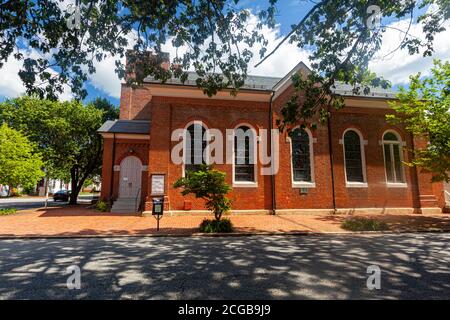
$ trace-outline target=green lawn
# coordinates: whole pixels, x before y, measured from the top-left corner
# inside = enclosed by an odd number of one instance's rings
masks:
[[[8,215],[16,213],[16,208],[2,208],[4,209],[0,209],[0,216],[3,215]]]

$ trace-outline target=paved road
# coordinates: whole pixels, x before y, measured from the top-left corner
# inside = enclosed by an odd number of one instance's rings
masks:
[[[10,198],[0,198],[0,209],[5,208],[15,208],[18,210],[23,210],[28,209],[39,208],[45,206],[45,198],[41,197],[14,197]],[[57,206],[66,205],[67,202],[58,201],[54,202],[52,198],[49,198],[48,202],[48,206]],[[92,200],[92,196],[78,196],[78,203],[88,203]]]
[[[21,210],[44,207],[45,203],[45,198],[31,197],[26,197],[22,198],[18,197],[11,198],[0,198],[0,209],[5,208],[16,208],[17,210]],[[66,204],[66,202],[54,202],[53,199],[49,198],[48,203],[49,206],[53,206],[57,205]]]
[[[198,238],[129,238],[0,240],[0,299],[65,299],[72,298],[95,299],[219,299],[359,299],[450,299],[450,234],[403,234],[376,236],[297,236]],[[66,267],[77,264],[81,269],[81,290],[68,290],[66,284]],[[381,289],[369,291],[366,285],[368,265],[378,265],[381,269]]]

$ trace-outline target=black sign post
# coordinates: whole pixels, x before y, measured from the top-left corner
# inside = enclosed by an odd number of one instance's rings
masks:
[[[159,231],[159,222],[163,215],[164,207],[164,198],[153,198],[152,200],[153,204],[152,209],[152,215],[156,218],[157,222],[157,231]]]

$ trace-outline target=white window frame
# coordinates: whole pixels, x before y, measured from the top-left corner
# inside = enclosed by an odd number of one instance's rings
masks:
[[[185,177],[186,169],[185,171],[186,159],[186,154],[187,146],[186,141],[187,143],[186,134],[184,134],[183,137],[183,158],[182,173],[182,177]],[[188,129],[191,125],[201,125],[205,130],[209,130],[208,126],[202,121],[200,120],[194,120],[187,123],[184,128],[185,132],[186,133]],[[208,154],[206,155],[207,159],[205,159],[206,163],[209,163],[209,156]]]
[[[386,130],[382,135],[382,139],[380,143],[382,150],[384,162],[385,181],[388,188],[407,188],[405,169],[403,163],[404,159],[403,154],[403,147],[406,143],[402,139],[400,135],[397,131],[393,130]],[[392,167],[395,181],[397,181],[395,166],[393,144],[399,145],[399,154],[402,174],[404,178],[404,182],[389,182],[387,176],[386,157],[384,147],[385,145],[389,145]],[[398,141],[385,141],[384,136],[388,133],[392,133],[397,137]]]
[[[317,142],[317,138],[313,138],[311,131],[307,128],[303,128],[308,135],[309,143],[310,163],[311,177],[311,181],[294,181],[293,154],[293,149],[291,136],[287,138],[287,142],[289,142],[290,148],[290,156],[291,178],[291,182],[292,188],[316,188],[315,179],[314,154],[314,149],[313,144]],[[300,129],[300,126],[298,126],[294,128],[293,127],[292,132],[297,129]]]
[[[338,140],[341,145],[342,143],[343,149],[344,174],[347,188],[367,188],[368,186],[367,180],[366,165],[365,151],[365,147],[368,143],[368,141],[364,139],[362,134],[357,128],[350,127],[345,130],[342,135],[342,139]],[[356,182],[348,181],[347,176],[346,164],[345,149],[345,145],[344,140],[345,134],[349,131],[353,131],[357,133],[359,137],[360,141],[360,147],[362,167],[363,182]]]
[[[258,133],[254,127],[255,126],[245,122],[237,124],[233,129],[232,155],[232,186],[240,188],[253,188],[258,187],[258,160],[257,156],[258,152]],[[254,134],[254,147],[253,154],[255,162],[254,165],[254,182],[246,181],[236,181],[235,178],[235,133],[238,128],[243,126],[245,126],[251,129]]]

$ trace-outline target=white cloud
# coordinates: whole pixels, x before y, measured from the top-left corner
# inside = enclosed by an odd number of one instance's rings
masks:
[[[12,54],[7,61],[0,70],[0,96],[4,96],[8,98],[14,98],[21,95],[25,93],[26,89],[21,80],[18,73],[22,69],[23,65],[23,61],[16,60]],[[59,96],[60,99],[64,101],[73,99],[73,96],[69,86],[65,85],[64,90]],[[36,58],[40,56],[35,50],[19,50],[24,56],[24,58]],[[58,74],[54,69],[47,70],[52,74]]]
[[[450,34],[450,20],[444,24],[447,30],[436,35],[434,43],[434,53],[432,57],[424,57],[420,54],[410,55],[406,48],[402,50],[399,49],[392,54],[387,55],[397,48],[404,37],[404,33],[398,30],[408,30],[409,20],[401,20],[390,24],[383,36],[382,46],[376,57],[371,62],[369,66],[372,71],[382,76],[396,84],[405,84],[409,82],[409,76],[416,73],[421,72],[423,76],[429,75],[429,71],[433,63],[433,59],[449,60],[450,56],[450,41],[448,41]],[[416,24],[412,24],[409,32],[411,35],[423,40],[425,37],[422,29],[422,25]]]
[[[260,61],[259,52],[261,48],[260,44],[255,45],[254,47],[250,48],[241,44],[240,48],[241,52],[245,47],[253,52],[253,57],[248,66],[248,73],[251,75],[256,75],[278,77],[283,77],[297,65],[301,61],[309,66],[308,53],[306,50],[299,48],[294,44],[290,44],[287,40],[276,52],[259,66],[255,67],[256,64]],[[278,25],[273,29],[265,27],[260,31],[265,37],[268,42],[267,50],[266,53],[270,53],[283,38],[280,32],[280,25]],[[165,51],[169,53],[172,59],[176,56],[177,50],[171,43],[169,40],[162,48]],[[251,15],[248,21],[249,30],[250,29],[258,24],[258,19],[255,15]],[[187,48],[181,46],[178,50],[178,55],[180,56],[186,52]]]
[[[116,98],[120,98],[120,92],[121,82],[118,76],[115,71],[115,64],[116,58],[110,55],[98,63],[97,60],[94,64],[96,71],[95,73],[89,76],[89,80],[94,87],[104,92],[110,96]]]
[[[309,55],[307,51],[298,47],[294,44],[287,41],[281,45],[276,52],[260,65],[257,67],[254,66],[260,61],[259,53],[260,47],[257,47],[252,50],[254,54],[249,66],[249,74],[270,76],[283,77],[296,66],[299,62],[303,62],[310,68]],[[280,26],[278,25],[275,29],[271,29],[264,27],[261,32],[262,32],[268,41],[268,44],[266,54],[270,53],[283,38],[284,36],[280,34]],[[256,17],[252,17],[256,25],[257,22]]]
[[[17,60],[10,56],[8,60],[1,69],[0,76],[0,96],[13,97],[20,95],[25,92],[25,88],[18,74],[19,71],[22,67],[22,62]]]
[[[115,70],[115,61],[120,60],[124,65],[125,61],[125,57],[121,58],[117,56],[108,55],[107,57],[99,62],[94,60],[94,67],[96,68],[96,72],[90,75],[89,76],[90,83],[97,89],[102,91],[112,97],[116,98],[120,98],[121,82]],[[128,42],[126,49],[131,49],[135,43],[137,39],[137,33],[130,33],[126,35]]]

